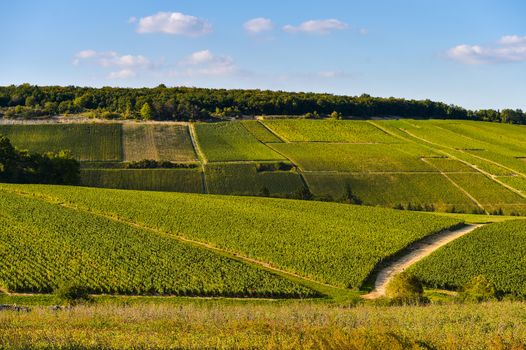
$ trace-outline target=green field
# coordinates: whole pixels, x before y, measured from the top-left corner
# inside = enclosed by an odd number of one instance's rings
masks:
[[[195,126],[198,141],[204,153],[205,157],[209,162],[224,161],[244,161],[277,160],[284,160],[284,157],[274,151],[259,141],[240,123],[214,123],[212,124],[198,123]]]
[[[259,195],[268,191],[268,195],[279,197],[284,197],[291,196],[301,190],[305,186],[299,174],[295,170],[285,171],[270,171],[258,172],[255,163],[208,163],[205,167],[206,181],[208,193],[217,194],[252,195]]]
[[[400,141],[384,132],[368,122],[364,121],[355,121],[350,123],[346,121],[336,120],[286,120],[266,120],[262,122],[275,133],[288,142],[331,142],[354,143],[396,143]]]
[[[501,292],[526,295],[526,281],[524,273],[526,269],[526,223],[523,219],[493,224],[480,228],[468,235],[458,239],[434,253],[429,257],[414,266],[411,271],[423,280],[430,286],[436,287],[458,289],[475,276],[482,275],[486,276],[496,287]]]
[[[0,125],[0,133],[8,137],[16,147],[29,150],[33,152],[57,152],[61,150],[70,150],[74,157],[82,161],[122,161],[122,145],[121,145],[122,133],[121,124],[45,124],[43,125]]]
[[[187,192],[201,193],[203,190],[203,180],[201,171],[197,169],[83,169],[81,172],[81,185],[83,186],[124,189],[162,191]]]
[[[467,191],[490,212],[501,209],[505,212],[503,213],[509,216],[512,212],[526,214],[526,199],[521,196],[502,186],[481,174],[474,173],[472,174],[449,174],[450,178]]]
[[[314,194],[322,197],[327,195],[336,200],[342,198],[348,190],[366,205],[393,207],[402,205],[405,209],[410,205],[430,206],[439,211],[450,211],[454,210],[468,213],[477,208],[476,204],[472,201],[441,174],[432,173],[414,174],[400,174],[396,173],[390,174],[324,174],[309,173],[305,176],[309,187]]]
[[[246,120],[241,122],[242,124],[255,138],[264,143],[278,143],[283,141],[274,134],[262,123],[258,121],[250,120]]]
[[[272,144],[272,148],[284,155],[303,170],[308,171],[372,172],[411,172],[436,171],[430,166],[419,158],[433,154],[426,150],[412,145],[360,144],[330,143],[316,143],[286,143]]]
[[[455,211],[469,213],[483,210],[496,214],[526,214],[526,140],[523,134],[525,127],[492,123],[451,120],[387,120],[365,121],[293,119],[273,119],[191,124],[172,123],[70,124],[48,125],[2,125],[0,130],[12,138],[15,145],[35,151],[71,149],[82,162],[82,185],[98,187],[240,195],[269,195],[275,197],[295,197],[306,186],[316,199],[340,201],[348,200],[349,190],[365,204],[392,207],[424,207],[438,211]],[[204,175],[192,170],[125,170],[127,162],[145,159],[200,164]],[[256,171],[257,163],[284,162],[292,165],[293,171]]]
[[[23,191],[31,194],[48,196],[50,200],[58,202],[71,202],[92,212],[102,212],[113,217],[117,216],[145,226],[204,242],[265,262],[284,270],[342,287],[359,288],[379,262],[422,237],[459,223],[458,219],[378,208],[329,203],[259,198],[150,192],[138,192],[53,186],[17,185],[1,185],[6,191]]]
[[[12,292],[49,292],[63,284],[74,283],[82,285],[94,293],[142,294],[249,296],[283,296],[314,295],[312,291],[264,271],[176,240],[168,236],[135,227],[85,212],[63,207],[30,197],[26,197],[1,191],[0,202],[3,209],[0,218],[0,240],[3,248],[0,252],[0,284]]]

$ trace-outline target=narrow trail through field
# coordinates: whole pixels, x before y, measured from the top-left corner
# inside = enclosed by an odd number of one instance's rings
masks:
[[[205,170],[205,166],[208,161],[205,156],[198,142],[197,135],[194,124],[189,122],[188,127],[191,142],[195,152],[197,159],[201,166],[201,172],[203,191],[204,195],[209,193],[208,185],[206,179]]]
[[[433,253],[435,251],[445,245],[471,232],[482,225],[468,225],[456,230],[445,230],[437,234],[429,236],[418,242],[415,242],[405,249],[406,254],[389,263],[380,270],[376,277],[373,291],[363,296],[366,299],[374,299],[385,296],[386,287],[393,277],[402,272],[414,264]]]
[[[169,232],[118,216],[116,213],[100,211],[54,197],[41,194],[29,193],[22,191],[1,189],[5,191],[21,196],[40,200],[51,204],[101,217],[116,222],[154,233],[158,235],[175,239],[183,243],[212,252],[249,265],[255,266],[315,290],[326,296],[332,297],[339,294],[349,294],[354,295],[353,292],[345,288],[336,286],[321,282],[309,277],[305,276],[277,267],[273,264],[250,257],[238,252],[216,246],[210,243],[189,238],[176,232]]]

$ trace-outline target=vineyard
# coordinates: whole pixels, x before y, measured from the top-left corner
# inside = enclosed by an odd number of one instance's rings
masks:
[[[350,202],[416,210],[517,215],[526,215],[526,139],[523,126],[452,120],[381,120],[371,121],[288,119],[264,119],[209,123],[149,123],[127,122],[106,124],[0,125],[0,132],[8,135],[16,146],[34,151],[69,149],[81,160],[81,184],[87,186],[128,189],[317,199],[325,201]],[[126,169],[128,162],[146,159],[192,165],[194,169]],[[288,164],[286,169],[262,166],[261,164]]]
[[[363,121],[355,121],[351,123],[346,121],[334,120],[296,120],[292,121],[288,120],[266,120],[262,123],[282,138],[288,142],[327,142],[350,143],[396,143],[397,139],[387,134],[370,123]]]
[[[193,169],[100,169],[85,169],[81,170],[81,186],[141,190],[188,192],[199,193],[203,191],[202,174],[199,170]]]
[[[208,163],[205,167],[206,180],[208,192],[212,194],[255,195],[253,194],[280,197],[284,197],[291,196],[300,191],[304,186],[299,174],[293,170],[287,171],[273,171],[257,172],[257,163]]]
[[[121,144],[122,132],[120,124],[66,124],[62,125],[0,125],[0,133],[8,137],[16,147],[40,153],[47,152],[57,152],[63,150],[70,150],[75,157],[82,161],[121,161],[122,155],[122,146]]]
[[[458,289],[476,276],[484,275],[502,292],[526,296],[526,280],[523,275],[526,268],[526,262],[524,258],[526,254],[526,223],[523,219],[493,224],[480,228],[468,235],[457,240],[437,251],[429,257],[414,266],[411,271],[425,281],[427,285],[433,287]]]
[[[192,145],[191,138],[187,126],[181,125],[149,124],[129,124],[123,124],[123,143],[124,161],[139,161],[144,159],[165,160],[179,162],[193,162],[197,161],[196,155]]]
[[[430,234],[458,224],[460,220],[444,217],[379,208],[328,203],[260,198],[150,192],[140,192],[51,186],[17,185],[1,185],[5,191],[23,191],[35,195],[40,195],[59,203],[66,202],[114,217],[120,217],[141,225],[202,242],[269,263],[281,269],[333,285],[358,289],[380,261],[402,249],[412,242]]]
[[[24,292],[50,292],[62,284],[75,283],[83,285],[93,293],[191,295],[198,296],[315,296],[314,292],[270,273],[178,241],[165,235],[157,234],[87,213],[1,191],[0,204],[3,209],[0,215],[0,235],[3,248],[0,252],[0,283],[11,291]]]
[[[198,123],[195,127],[197,135],[197,139],[204,153],[205,157],[209,162],[224,161],[248,161],[271,160],[283,160],[284,158],[260,142],[240,123],[216,123],[212,124]]]

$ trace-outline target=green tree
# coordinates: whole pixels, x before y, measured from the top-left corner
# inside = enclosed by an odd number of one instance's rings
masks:
[[[391,299],[393,299],[404,302],[408,302],[421,301],[423,294],[423,286],[420,280],[416,277],[405,272],[402,272],[394,277],[389,283],[386,288],[386,296]]]
[[[479,302],[491,300],[497,298],[497,292],[494,284],[490,281],[483,275],[480,275],[473,278],[465,285],[461,294],[461,298],[468,301]]]
[[[343,117],[341,113],[336,111],[334,111],[330,114],[330,118],[333,119],[339,120],[343,119]]]
[[[148,103],[144,103],[140,111],[140,114],[143,120],[151,120],[153,115],[152,110],[149,104]]]

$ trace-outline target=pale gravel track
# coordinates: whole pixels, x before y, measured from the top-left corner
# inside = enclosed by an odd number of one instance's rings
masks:
[[[392,279],[394,277],[404,271],[411,266],[431,254],[438,249],[447,244],[471,232],[482,225],[466,225],[459,229],[453,230],[444,230],[437,234],[432,235],[412,244],[406,248],[407,254],[404,255],[389,263],[378,272],[375,282],[373,291],[363,296],[366,299],[375,299],[385,296],[386,291],[386,287]]]

